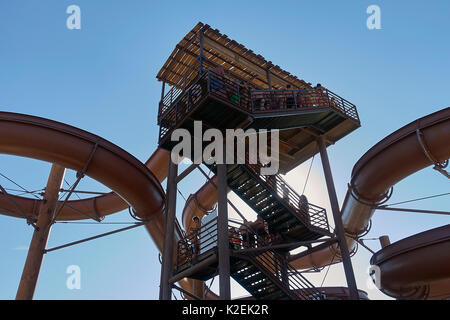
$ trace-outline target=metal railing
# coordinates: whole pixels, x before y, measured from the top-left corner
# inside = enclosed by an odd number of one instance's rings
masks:
[[[305,277],[288,263],[286,258],[268,247],[271,242],[278,239],[277,235],[270,234],[260,228],[255,230],[247,224],[234,220],[229,220],[228,233],[230,251],[231,250],[236,253],[245,255],[263,273],[274,283],[292,297],[298,298],[303,300],[308,299],[321,299],[321,294]],[[217,218],[215,218],[189,234],[178,242],[176,265],[175,272],[179,271],[204,259],[216,251],[217,245]],[[245,249],[261,248],[261,251],[254,251]],[[263,286],[260,290],[264,290]]]
[[[289,207],[302,223],[303,223],[310,229],[329,234],[330,232],[328,218],[326,213],[326,209],[320,207],[312,204],[302,197],[282,178],[280,174],[268,175],[262,175],[261,172],[262,165],[258,163],[254,164],[249,163],[247,154],[246,164],[245,168],[249,171],[249,173],[268,187],[271,192],[271,194],[277,197],[279,202],[284,204]]]
[[[199,228],[195,229],[184,237],[184,238],[178,241],[177,250],[177,254],[175,270],[177,271],[194,264],[202,260],[213,253],[217,245],[217,218],[215,218]]]
[[[266,230],[258,232],[246,224],[235,220],[229,220],[229,230],[230,248],[239,252],[240,249],[244,255],[248,256],[257,267],[269,277],[277,285],[286,289],[289,295],[302,300],[321,299],[321,294],[304,276],[287,262],[286,258],[272,249],[268,249],[263,251],[245,251],[245,249],[262,248],[267,248],[271,242],[279,239],[279,236],[267,232]],[[265,290],[263,288],[258,290]]]
[[[158,115],[162,115],[166,113],[166,112],[174,103],[181,94],[184,91],[180,88],[172,87],[160,102]]]
[[[159,139],[162,140],[170,130],[176,127],[179,122],[184,120],[185,116],[199,105],[202,100],[209,95],[213,96],[241,110],[250,114],[273,113],[281,113],[310,108],[317,108],[328,107],[338,112],[359,122],[359,117],[357,111],[356,106],[348,101],[329,90],[323,87],[307,89],[289,90],[255,90],[245,85],[229,79],[226,77],[211,70],[206,70],[185,90],[173,88],[166,94],[160,103],[158,117],[158,123],[160,127]]]
[[[288,89],[276,90],[252,90],[251,94],[252,112],[256,114],[261,113],[271,113],[290,112],[294,110],[309,108],[318,108],[329,107],[359,122],[359,117],[357,111],[356,106],[328,89],[323,87],[315,87],[317,88],[306,89],[286,90]]]
[[[184,119],[187,114],[198,106],[203,99],[210,95],[228,103],[248,113],[251,113],[250,89],[211,70],[207,70],[197,78],[189,88],[181,93],[173,88],[168,93],[160,103],[158,122],[160,126],[159,140],[161,141],[171,129],[175,128]]]

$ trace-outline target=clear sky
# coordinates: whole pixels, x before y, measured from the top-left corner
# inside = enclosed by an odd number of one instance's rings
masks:
[[[356,104],[361,118],[362,127],[329,149],[338,197],[342,203],[353,165],[370,147],[388,134],[415,119],[448,106],[450,59],[449,23],[450,5],[449,1],[391,1],[377,0],[323,1],[152,1],[84,0],[12,1],[0,0],[0,110],[36,115],[70,124],[102,136],[125,149],[144,162],[157,146],[156,116],[161,87],[154,77],[179,40],[199,21],[206,23],[303,79],[314,84],[319,83]],[[140,228],[51,253],[46,255],[35,297],[41,299],[154,299],[158,297],[160,266],[156,248],[145,230]],[[14,299],[32,232],[23,220],[0,216],[0,299]],[[379,211],[374,215],[372,231],[365,237],[370,238],[388,234],[393,242],[421,231],[449,223],[449,217]],[[50,164],[0,154],[0,172],[31,190],[44,188]],[[410,199],[450,191],[447,179],[428,168],[396,185],[392,202]],[[113,229],[114,225],[72,225],[56,224],[52,231],[49,242],[50,247]],[[305,192],[314,203],[330,210],[319,159],[313,163],[313,172]],[[359,288],[368,291],[371,298],[382,299],[387,297],[366,285],[370,254],[361,247],[353,260]],[[66,26],[66,8],[73,3],[81,7],[81,30],[68,30]],[[366,8],[373,3],[381,7],[381,30],[369,30],[366,26]],[[67,290],[66,285],[68,265],[80,265],[83,285],[80,290]],[[298,192],[302,191],[309,162],[287,174],[286,178]],[[448,210],[449,197],[445,197],[410,205],[422,208]],[[323,285],[345,285],[340,264],[332,267]],[[185,197],[202,185],[203,180],[197,173],[179,186]],[[87,179],[80,188],[103,190],[98,184]],[[105,221],[131,221],[126,212],[110,218]],[[320,285],[326,275],[322,273],[310,275],[316,285]],[[374,250],[379,250],[378,241],[367,241]],[[0,184],[13,188],[5,179],[0,177]],[[73,172],[66,177],[70,184],[74,181]],[[232,292],[240,296],[244,292],[236,287]],[[183,199],[179,196],[178,209],[182,209]]]

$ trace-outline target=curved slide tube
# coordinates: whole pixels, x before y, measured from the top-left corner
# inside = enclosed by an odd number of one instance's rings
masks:
[[[56,163],[62,166],[87,175],[113,190],[117,199],[125,199],[133,207],[140,218],[150,218],[163,212],[165,200],[165,194],[158,180],[142,163],[127,152],[102,138],[74,127],[46,119],[20,114],[0,112],[0,153],[15,155]],[[104,208],[104,203],[100,200],[109,197],[105,196],[92,203],[92,213]],[[30,211],[23,211],[27,213],[33,213],[38,211],[31,207]],[[18,202],[21,197],[14,197]],[[31,204],[37,205],[32,199]],[[3,198],[8,197],[2,193]],[[10,210],[12,204],[9,202]],[[19,202],[19,207],[23,204]]]
[[[425,154],[418,140],[418,129],[421,134],[428,150],[438,162],[444,161],[450,157],[450,108],[446,108],[417,120],[405,126],[386,137],[369,150],[354,166],[350,186],[345,198],[341,212],[345,230],[348,235],[347,242],[351,250],[355,245],[354,237],[365,231],[374,212],[373,206],[383,200],[391,187],[398,182],[412,174],[423,169],[428,166],[433,164]],[[336,251],[337,247],[330,247],[291,262],[296,269],[304,269],[312,267],[319,267],[329,264]],[[418,290],[415,285],[421,281],[425,282],[427,278],[420,279],[422,272],[425,278],[426,270],[421,270],[412,262],[415,260],[404,260],[404,268],[417,269],[416,282],[397,283],[398,287],[403,289],[396,293],[390,291],[391,295],[401,297],[410,285],[418,292],[426,292],[425,288]],[[446,288],[442,283],[446,283],[448,292],[448,277],[450,277],[450,269],[447,269],[446,278],[438,277],[433,285],[430,284],[432,291],[434,285],[434,295],[439,296],[439,288]],[[429,256],[418,250],[417,254],[424,259]],[[408,242],[414,240],[416,236],[408,238]],[[389,276],[382,283],[390,280]],[[385,278],[381,273],[381,279]],[[440,257],[445,258],[441,253]]]
[[[400,129],[381,141],[366,153],[355,166],[352,175],[353,194],[357,194],[361,202],[355,199],[350,191],[347,194],[342,211],[345,229],[349,235],[354,236],[364,231],[373,212],[369,202],[375,203],[383,199],[384,194],[391,186],[405,177],[431,164],[429,159],[425,156],[414,135],[417,129],[421,130],[429,150],[440,162],[447,159],[450,153],[449,146],[444,142],[449,140],[449,125],[450,109],[448,108],[418,120]],[[195,194],[190,196],[183,211],[183,224],[188,231],[194,215],[201,218],[213,207],[217,200],[217,191],[214,183],[208,182]],[[128,205],[113,193],[104,196],[82,200],[70,201],[71,207],[78,204],[90,213],[101,216],[125,209]],[[299,269],[324,266],[329,263],[338,248],[332,247],[290,262]],[[151,169],[161,182],[167,175],[168,152],[158,148],[146,163],[147,167]],[[164,221],[161,214],[152,224],[157,226],[149,231],[158,248],[162,250],[162,230],[164,230]],[[61,214],[61,220],[82,219],[79,214],[69,209],[65,208]],[[194,285],[194,280],[184,279],[179,283],[183,288],[192,292],[194,287],[199,287],[203,288],[203,284]],[[23,198],[29,201],[27,213],[37,212],[35,200]],[[354,240],[351,236],[347,238],[350,247],[354,246]],[[218,298],[213,293],[208,291],[206,298]],[[373,179],[379,172],[384,172],[381,178]],[[1,197],[5,196],[0,194],[0,205],[7,204]],[[415,159],[414,163],[410,164],[410,159]]]
[[[169,152],[158,148],[145,165],[122,149],[102,138],[77,128],[65,124],[42,118],[20,114],[0,112],[0,153],[22,156],[55,163],[78,172],[85,170],[85,174],[102,183],[114,191],[105,195],[79,200],[69,200],[58,215],[57,220],[82,220],[90,217],[99,218],[126,209],[131,205],[139,218],[151,220],[146,227],[160,252],[163,246],[164,220],[162,213],[165,200],[165,194],[160,184],[167,176]],[[25,197],[4,194],[0,192],[0,204],[2,214],[20,218],[25,218],[23,214],[32,219],[37,217],[42,201]],[[188,292],[201,285],[190,279],[184,279],[179,284]],[[215,294],[209,293],[207,298],[215,298]],[[176,235],[174,240],[176,244],[180,235]],[[176,246],[173,254],[176,255]],[[81,210],[85,215],[80,214]]]
[[[382,249],[372,256],[370,263],[376,265],[380,268],[379,275],[380,287],[384,293],[397,298],[408,299],[444,299],[450,297],[450,224],[438,228],[432,229],[398,241]]]

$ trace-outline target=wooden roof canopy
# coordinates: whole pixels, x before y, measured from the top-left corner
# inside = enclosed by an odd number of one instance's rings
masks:
[[[242,45],[222,34],[216,29],[212,29],[209,25],[199,22],[177,45],[157,75],[157,79],[177,88],[183,89],[197,77],[200,64],[198,57],[200,53],[200,45],[201,33],[203,33],[203,69],[212,69],[220,65],[224,68],[227,75],[238,80],[244,80],[250,83],[256,88],[265,89],[269,88],[268,72],[270,72],[270,81],[273,89],[284,89],[289,83],[293,89],[311,88],[311,84],[299,79],[295,76],[266,60],[261,56],[246,48]]]

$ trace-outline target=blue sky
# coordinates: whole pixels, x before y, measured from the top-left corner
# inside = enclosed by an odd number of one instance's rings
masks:
[[[0,110],[36,115],[67,123],[97,134],[121,146],[144,162],[157,146],[156,115],[161,86],[154,77],[178,41],[199,21],[207,23],[301,78],[314,84],[319,83],[356,104],[362,121],[362,127],[329,149],[339,201],[343,200],[353,164],[374,144],[391,132],[415,119],[448,106],[450,34],[448,19],[450,5],[448,1],[290,1],[133,1],[50,0],[46,1],[0,1]],[[127,232],[48,254],[45,258],[35,297],[41,299],[154,299],[158,297],[159,271],[158,252],[144,228]],[[9,299],[15,296],[32,231],[22,220],[0,216],[0,298]],[[408,213],[376,212],[373,221],[373,227],[367,238],[387,234],[395,241],[418,232],[449,223],[448,217]],[[30,189],[38,189],[44,187],[50,164],[0,154],[0,171]],[[392,202],[450,191],[447,180],[428,168],[396,185]],[[48,244],[52,246],[110,230],[116,226],[78,225],[55,225]],[[317,158],[313,166],[312,181],[305,193],[329,211],[321,169]],[[358,285],[365,290],[370,254],[361,248],[354,259]],[[82,273],[82,290],[67,290],[65,283],[67,276],[65,269],[72,264],[80,265]],[[66,9],[71,3],[81,7],[82,30],[66,29]],[[367,30],[366,25],[366,7],[375,3],[381,7],[381,30]],[[287,179],[300,193],[303,186],[308,163],[287,175]],[[331,268],[324,285],[345,285],[340,265]],[[196,191],[204,180],[197,174],[179,187],[185,196]],[[417,207],[441,210],[448,209],[448,197],[420,203]],[[81,186],[87,189],[103,190],[101,186],[88,179]],[[131,221],[126,213],[120,213],[106,221]],[[324,276],[323,272],[311,276],[316,284],[320,284]],[[372,298],[386,298],[376,290],[368,290]],[[367,242],[377,251],[379,246],[376,242]],[[74,182],[73,173],[68,173],[68,182]],[[180,196],[178,203],[179,212],[184,204]]]

